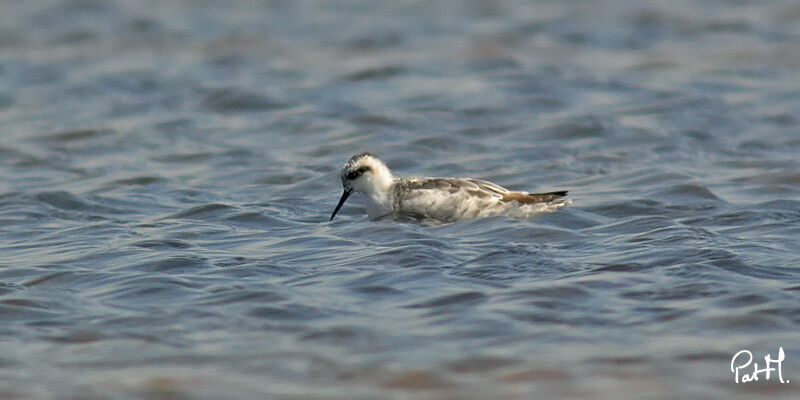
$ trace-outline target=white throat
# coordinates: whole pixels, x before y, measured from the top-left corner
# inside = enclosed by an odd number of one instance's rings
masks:
[[[382,165],[376,167],[375,172],[369,176],[365,178],[366,182],[357,189],[364,197],[366,209],[369,217],[372,220],[379,219],[392,212],[393,196],[392,186],[394,179],[389,169]]]
[[[362,191],[365,201],[365,205],[368,216],[371,220],[379,219],[392,213],[392,204],[393,200],[391,197],[391,190],[385,190],[383,191],[375,191],[368,193]]]

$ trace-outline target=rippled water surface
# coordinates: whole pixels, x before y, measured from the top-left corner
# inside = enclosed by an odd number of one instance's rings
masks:
[[[795,398],[800,394],[800,44],[800,7],[796,1],[391,1],[188,1],[11,0],[0,3],[0,399],[420,398],[714,399]],[[341,191],[337,170],[352,154],[367,150],[378,153],[397,174],[476,177],[524,191],[571,190],[573,206],[534,221],[494,218],[434,226],[368,220],[357,195],[328,223]],[[758,362],[784,348],[783,378],[737,386],[729,367],[733,354],[749,348]]]

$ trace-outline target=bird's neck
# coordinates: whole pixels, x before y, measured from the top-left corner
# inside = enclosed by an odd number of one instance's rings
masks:
[[[392,182],[390,179],[389,182],[383,184],[379,190],[372,191],[363,193],[365,200],[365,205],[369,218],[373,220],[381,218],[392,212],[393,197]]]

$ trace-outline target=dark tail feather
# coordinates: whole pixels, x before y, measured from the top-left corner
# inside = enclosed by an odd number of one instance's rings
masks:
[[[567,196],[568,192],[568,191],[564,190],[566,191],[559,191],[543,193],[535,194],[530,194],[533,196],[554,196],[554,198]]]
[[[524,194],[514,192],[506,194],[502,197],[504,201],[516,201],[521,204],[533,204],[537,203],[548,202],[567,195],[568,191],[556,191],[554,192],[541,193],[522,195]]]

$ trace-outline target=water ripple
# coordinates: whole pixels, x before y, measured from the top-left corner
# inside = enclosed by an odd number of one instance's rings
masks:
[[[464,2],[443,7],[413,2],[191,2],[42,0],[1,2],[0,51],[0,116],[3,122],[0,179],[0,398],[593,398],[797,398],[797,387],[772,380],[748,386],[731,383],[730,356],[749,348],[757,359],[784,347],[786,377],[799,370],[796,334],[800,325],[800,194],[797,6],[789,0],[762,2]],[[472,176],[522,191],[570,190],[572,206],[534,221],[492,218],[432,226],[367,220],[362,199],[355,195],[333,222],[327,221],[342,190],[337,171],[348,157],[360,151],[375,151],[400,175]]]

